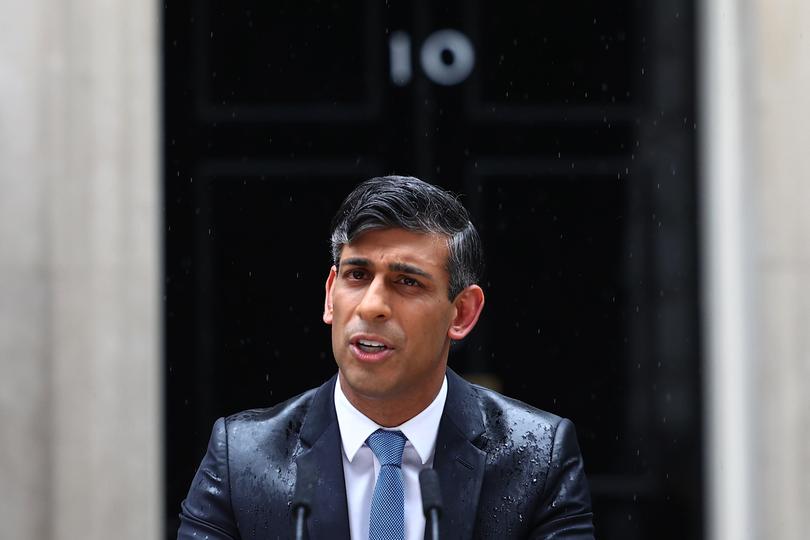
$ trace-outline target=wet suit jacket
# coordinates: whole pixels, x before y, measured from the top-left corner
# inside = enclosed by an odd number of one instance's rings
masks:
[[[496,539],[527,538],[551,540],[593,540],[590,495],[572,422],[467,382],[447,369],[448,393],[438,432],[434,461],[444,502],[440,528],[441,539]],[[210,540],[292,538],[294,533],[291,507],[297,467],[313,467],[318,483],[307,525],[310,539],[350,539],[339,430],[334,405],[335,376],[323,385],[273,407],[242,412],[216,422],[205,455],[183,504],[178,539],[186,540],[206,538]]]

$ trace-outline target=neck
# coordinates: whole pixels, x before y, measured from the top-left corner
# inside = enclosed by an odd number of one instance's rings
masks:
[[[391,428],[396,427],[416,416],[428,407],[438,395],[444,380],[444,373],[442,372],[437,380],[431,381],[423,386],[424,390],[417,394],[411,393],[406,395],[391,397],[378,397],[364,395],[354,391],[347,383],[341,371],[339,373],[341,389],[349,402],[360,412],[380,426]]]

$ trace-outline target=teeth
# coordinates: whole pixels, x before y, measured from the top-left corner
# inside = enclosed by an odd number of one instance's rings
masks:
[[[358,344],[363,346],[370,347],[385,347],[385,345],[384,344],[379,342],[362,340],[358,340]]]

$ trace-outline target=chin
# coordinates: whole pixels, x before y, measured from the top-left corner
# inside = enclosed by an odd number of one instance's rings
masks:
[[[353,366],[348,368],[340,368],[343,375],[344,387],[348,385],[351,391],[364,397],[371,399],[383,399],[391,394],[390,385],[384,378],[360,366]]]

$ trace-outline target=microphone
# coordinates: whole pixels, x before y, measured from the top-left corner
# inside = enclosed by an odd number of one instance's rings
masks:
[[[294,496],[292,502],[292,511],[295,517],[295,540],[303,540],[306,520],[312,508],[312,498],[317,485],[317,476],[314,470],[304,467],[298,461],[297,466],[297,475]]]
[[[431,540],[439,540],[439,521],[443,507],[438,475],[434,469],[430,468],[426,468],[421,471],[419,475],[419,479],[422,501],[423,511],[431,530]]]

